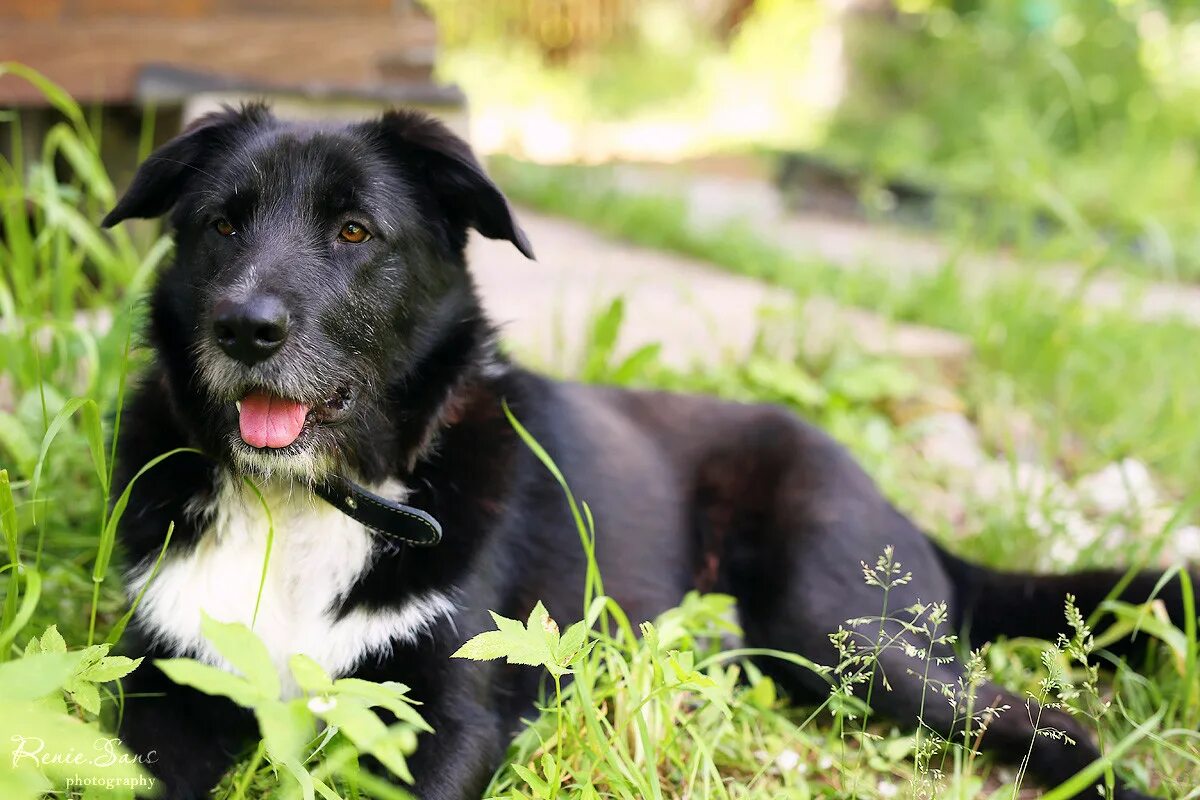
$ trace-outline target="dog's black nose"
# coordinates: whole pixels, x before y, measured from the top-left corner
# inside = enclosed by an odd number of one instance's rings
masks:
[[[227,355],[247,365],[252,365],[265,360],[275,353],[283,344],[288,334],[290,321],[287,307],[281,299],[273,295],[256,295],[242,302],[223,299],[214,306],[212,321],[214,335],[218,344]]]

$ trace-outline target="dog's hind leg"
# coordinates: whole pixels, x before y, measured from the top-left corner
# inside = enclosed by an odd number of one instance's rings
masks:
[[[915,720],[948,742],[986,749],[1012,765],[1020,765],[1039,783],[1047,787],[1058,786],[1101,757],[1092,740],[1093,734],[1076,718],[1061,710],[1040,705],[1034,698],[1024,697],[988,681],[969,686],[962,665],[954,660],[930,664],[899,649],[880,655],[876,666],[881,675],[877,675],[871,700],[872,710],[896,720]],[[1074,798],[1078,800],[1102,796],[1103,780],[1086,785]],[[1141,800],[1146,796],[1118,784],[1113,795],[1116,800]],[[890,686],[882,687],[884,674]]]
[[[972,686],[951,645],[932,641],[955,632],[950,617],[931,623],[931,604],[945,599],[937,576],[925,580],[913,569],[911,582],[889,587],[886,602],[882,588],[865,584],[862,568],[845,570],[828,561],[817,561],[824,575],[816,576],[811,569],[796,569],[797,580],[770,597],[770,578],[752,584],[748,579],[733,581],[748,646],[796,652],[821,665],[842,669],[822,675],[782,659],[758,659],[758,666],[795,697],[818,701],[827,697],[833,685],[857,672],[863,680],[849,683],[857,697],[868,702],[874,714],[906,724],[923,726],[948,742],[992,752],[1008,764],[1024,764],[1032,781],[1049,787],[1060,785],[1101,756],[1088,729],[1072,716],[984,680]],[[1119,800],[1137,800],[1139,793],[1120,786],[1114,796]],[[1095,797],[1098,784],[1089,785],[1076,796],[1080,799]],[[898,580],[910,574],[903,558],[896,558],[901,565]],[[1060,615],[1059,608],[1049,608],[1047,615]],[[843,645],[840,649],[832,641],[840,636]],[[771,572],[760,562],[761,575]]]
[[[797,653],[823,666],[874,670],[874,680],[853,685],[857,696],[866,700],[868,684],[873,711],[902,723],[924,725],[949,741],[961,742],[968,715],[968,696],[961,693],[964,669],[945,643],[931,652],[930,634],[919,629],[929,623],[928,611],[914,624],[914,608],[946,603],[949,614],[932,636],[954,633],[955,584],[932,543],[885,499],[845,451],[822,434],[777,411],[766,408],[740,428],[737,442],[713,450],[700,466],[696,512],[701,545],[697,565],[717,563],[715,587],[736,596],[747,645]],[[1029,774],[1039,782],[1056,786],[1100,757],[1086,729],[1067,713],[1042,707],[994,684],[982,683],[974,692],[976,714],[989,707],[1003,710],[989,717],[978,745],[1015,764],[1026,761]],[[829,695],[831,678],[779,659],[765,658],[758,664],[796,698],[819,701]],[[870,658],[855,662],[830,639],[841,628]],[[1062,616],[1061,602],[1041,610],[1047,616]],[[1116,796],[1124,800],[1140,796],[1122,788]],[[1086,788],[1079,797],[1095,797],[1095,786]],[[888,567],[875,567],[882,555]]]

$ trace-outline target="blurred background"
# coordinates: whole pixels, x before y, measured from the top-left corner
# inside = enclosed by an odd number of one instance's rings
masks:
[[[34,66],[88,107],[104,106],[107,156],[118,172],[129,169],[147,109],[160,139],[211,102],[266,95],[299,113],[350,113],[394,103],[426,106],[455,120],[480,150],[538,162],[674,162],[723,156],[704,168],[768,177],[797,202],[832,211],[897,217],[911,224],[981,224],[990,236],[1054,247],[1071,257],[1101,246],[1112,263],[1158,276],[1200,277],[1200,224],[1191,211],[1200,102],[1200,8],[1182,0],[460,0],[291,0],[163,0],[6,0],[0,6],[0,57]],[[0,80],[0,106],[35,107],[44,102],[35,86]],[[25,146],[32,149],[48,122],[23,113]]]
[[[471,141],[510,200],[538,256],[530,263],[508,245],[472,237],[469,258],[484,302],[509,348],[526,363],[567,379],[783,404],[847,445],[892,500],[948,548],[999,568],[1047,569],[1200,563],[1200,379],[1195,346],[1200,317],[1200,4],[1180,0],[78,0],[0,0],[0,523],[9,560],[0,566],[0,661],[41,643],[117,641],[127,619],[110,513],[111,459],[103,444],[120,422],[126,387],[151,357],[139,334],[146,293],[174,247],[157,220],[98,229],[138,163],[190,120],[221,103],[267,99],[282,117],[360,119],[397,104],[425,108]],[[769,682],[749,671],[752,687],[718,676],[736,716],[731,723],[701,702],[667,700],[690,719],[631,746],[663,784],[654,791],[590,772],[590,745],[566,754],[610,796],[693,797],[683,765],[705,762],[736,798],[842,796],[848,779],[868,798],[951,796],[1033,797],[1020,776],[961,752],[943,775],[912,737],[888,725],[846,747],[844,725],[823,718],[798,730]],[[1113,619],[1157,643],[1138,671],[1121,670],[1098,696],[1094,676],[1049,643],[1001,642],[981,657],[994,677],[1040,698],[1051,688],[1094,722],[1102,742],[1138,743],[1124,763],[1136,787],[1159,796],[1194,797],[1200,781],[1200,638],[1145,609],[1112,604]],[[499,786],[536,797],[524,777],[542,768],[526,753],[526,773],[498,773]],[[218,795],[273,798],[278,778],[254,761],[256,792]],[[15,719],[0,684],[0,742]],[[1084,692],[1062,689],[1069,661]],[[97,714],[87,698],[71,712],[90,721]]]

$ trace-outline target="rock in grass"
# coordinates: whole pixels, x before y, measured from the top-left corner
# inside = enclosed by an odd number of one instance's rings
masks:
[[[963,470],[976,470],[988,460],[982,447],[978,431],[964,415],[952,412],[938,412],[919,419],[912,426],[917,436],[915,445],[924,458],[940,466]]]
[[[1121,461],[1110,464],[1099,471],[1085,476],[1076,482],[1076,491],[1079,497],[1089,508],[1106,515],[1144,513],[1160,504],[1160,495],[1148,467],[1138,459],[1126,458]]]

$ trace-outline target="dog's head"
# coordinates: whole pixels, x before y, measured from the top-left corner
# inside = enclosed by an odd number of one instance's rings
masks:
[[[381,428],[388,387],[403,380],[436,345],[439,334],[478,310],[463,254],[469,226],[489,237],[511,241],[527,257],[533,254],[503,195],[488,178],[466,144],[437,121],[416,112],[393,111],[374,121],[343,126],[312,126],[280,121],[261,105],[208,114],[148,158],[103,224],[108,227],[131,217],[157,217],[172,210],[177,256],[162,278],[152,304],[152,336],[177,409],[196,440],[238,470],[316,476]]]

